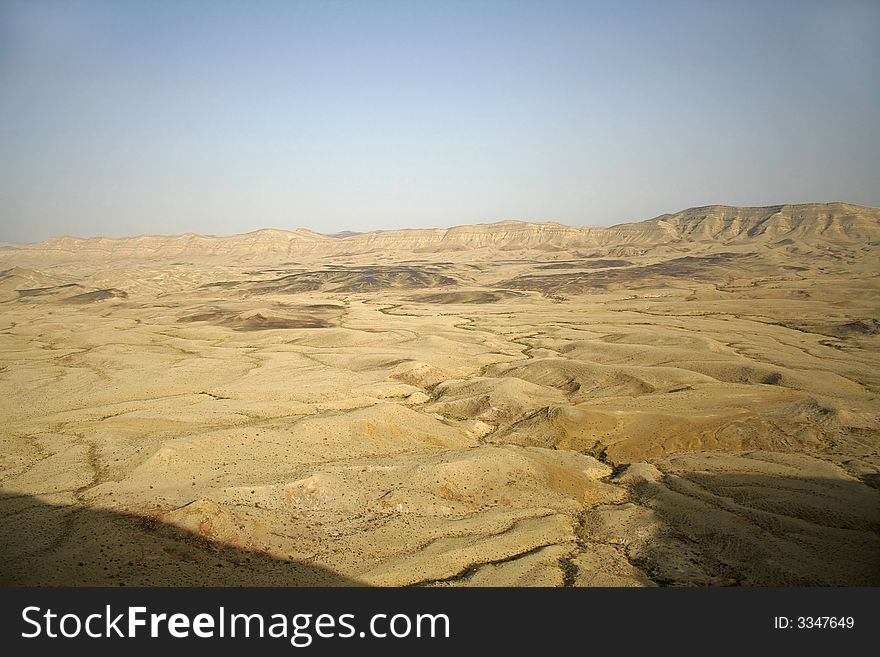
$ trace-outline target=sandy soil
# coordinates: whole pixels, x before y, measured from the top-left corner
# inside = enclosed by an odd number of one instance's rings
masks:
[[[151,251],[56,242],[0,252],[0,511],[0,584],[521,585],[578,586],[880,584],[880,279],[877,271],[880,210],[837,205],[790,212],[693,211],[601,232],[570,233],[503,224],[447,233],[400,231],[339,239],[297,234],[246,236],[209,248],[192,237],[167,238]]]

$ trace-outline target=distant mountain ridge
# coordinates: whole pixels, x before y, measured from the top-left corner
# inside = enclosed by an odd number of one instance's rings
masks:
[[[88,258],[114,260],[129,259],[182,260],[231,257],[258,260],[280,260],[323,255],[356,255],[391,251],[418,254],[488,250],[495,251],[595,251],[620,255],[679,245],[713,246],[742,244],[788,246],[793,248],[838,247],[874,247],[880,245],[880,209],[842,203],[817,203],[760,207],[738,207],[718,205],[691,208],[644,221],[607,227],[574,227],[552,222],[535,223],[515,221],[426,229],[401,229],[348,234],[324,235],[302,228],[294,230],[264,229],[237,235],[216,237],[188,233],[177,236],[150,235],[120,238],[55,237],[40,243],[16,249],[0,249],[0,261],[27,262],[35,258],[66,261]]]

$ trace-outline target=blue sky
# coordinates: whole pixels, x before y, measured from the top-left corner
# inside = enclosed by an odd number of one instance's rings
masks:
[[[0,241],[33,241],[60,234],[93,235],[232,233],[267,227],[306,227],[322,232],[450,225],[511,219],[554,220],[574,225],[608,225],[709,203],[748,205],[839,200],[878,206],[880,197],[880,3],[868,1],[680,2],[419,2],[174,2],[2,0],[0,9]]]

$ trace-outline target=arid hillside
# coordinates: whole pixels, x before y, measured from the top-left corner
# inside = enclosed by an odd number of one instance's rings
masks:
[[[520,222],[326,236],[305,230],[266,230],[225,237],[55,238],[22,248],[0,248],[0,584],[252,585],[879,585],[880,567],[880,209],[835,203],[756,208],[703,207],[606,229]]]
[[[612,252],[638,254],[664,247],[685,252],[717,249],[719,245],[761,247],[799,254],[814,249],[853,249],[857,251],[878,246],[877,228],[880,214],[877,209],[841,203],[745,208],[714,206],[695,208],[645,221],[606,228],[576,228],[556,223],[532,223],[512,221],[438,229],[395,230],[327,236],[303,229],[292,231],[266,229],[240,235],[213,237],[190,233],[177,236],[144,236],[120,238],[95,238],[59,237],[18,249],[0,248],[0,258],[13,262],[59,262],[89,259],[192,259],[201,260],[240,258],[262,262],[309,257],[370,255],[386,258],[401,254],[466,253],[482,258],[496,259],[507,252],[532,251],[549,255],[566,252],[586,256]]]

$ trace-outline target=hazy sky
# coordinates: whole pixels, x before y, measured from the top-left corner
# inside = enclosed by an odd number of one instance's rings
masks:
[[[513,219],[552,220],[575,225],[608,225],[709,203],[747,205],[838,200],[880,206],[880,1],[643,2],[455,1],[352,2],[0,1],[0,241],[36,241],[56,234],[97,235],[198,232],[223,235],[266,227],[306,227],[323,232],[448,225]]]

